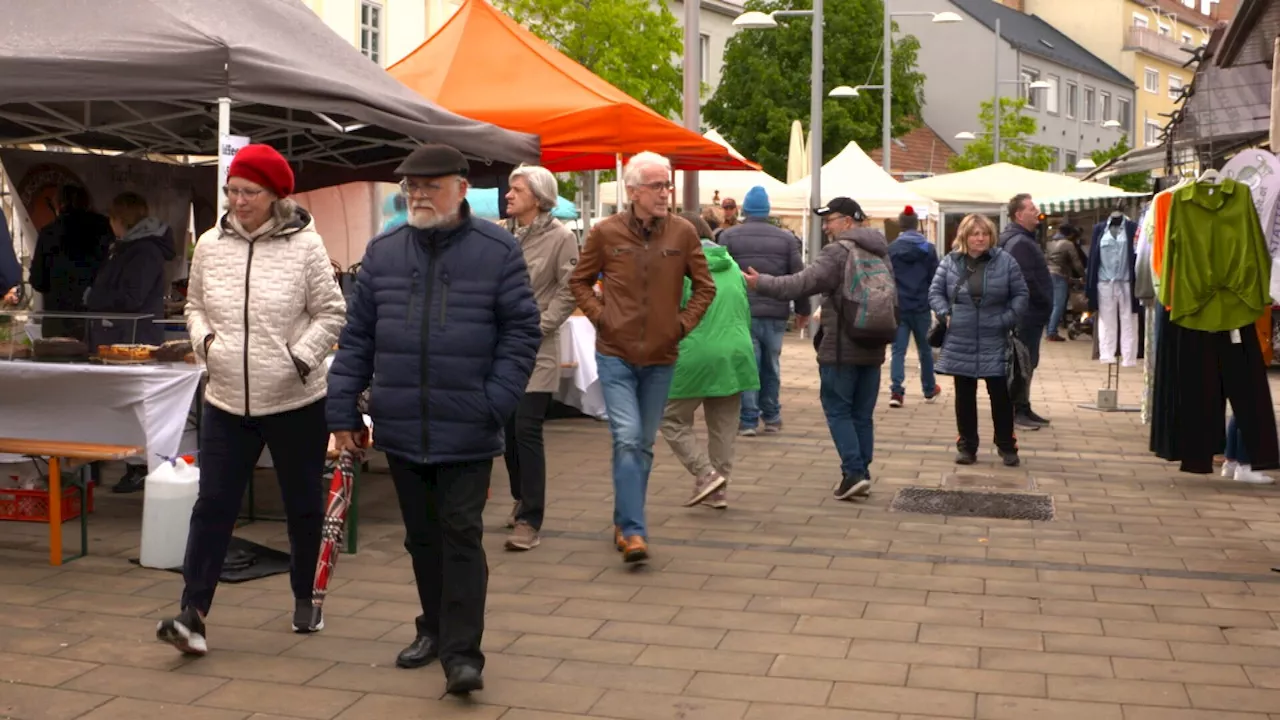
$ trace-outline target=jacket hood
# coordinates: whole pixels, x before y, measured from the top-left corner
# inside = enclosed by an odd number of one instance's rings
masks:
[[[912,231],[908,231],[900,234],[890,245],[890,252],[895,259],[911,264],[926,262],[933,253],[930,248],[927,240],[922,234]]]
[[[306,230],[315,231],[314,219],[306,209],[296,205],[292,218],[268,233],[272,237],[288,237]],[[233,223],[232,215],[229,210],[219,222],[219,227],[224,233],[245,239],[249,239],[237,229],[239,223]],[[270,218],[267,222],[273,222]]]
[[[124,237],[117,240],[117,251],[125,252],[132,247],[154,246],[166,262],[177,256],[174,246],[172,229],[166,224],[153,217],[147,217],[138,223],[126,233]]]
[[[145,217],[128,230],[123,237],[119,238],[119,242],[126,243],[134,241],[139,239],[163,234],[169,229],[167,225],[154,217]]]
[[[836,240],[850,240],[863,249],[879,257],[885,257],[888,253],[888,244],[884,236],[880,231],[864,227],[856,227],[836,235]]]
[[[709,270],[713,273],[722,272],[730,268],[734,262],[729,254],[728,249],[712,242],[704,240],[702,243],[703,252],[706,257]]]
[[[1031,231],[1011,221],[999,234],[997,245],[1001,248],[1014,238],[1020,236],[1024,236],[1034,241],[1036,235]]]

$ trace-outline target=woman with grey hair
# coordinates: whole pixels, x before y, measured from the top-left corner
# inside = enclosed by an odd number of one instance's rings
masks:
[[[526,551],[537,547],[544,515],[546,487],[546,461],[543,437],[543,425],[551,405],[552,395],[560,382],[559,329],[574,311],[576,303],[567,283],[578,261],[578,243],[572,232],[551,215],[558,200],[558,182],[551,172],[540,166],[520,166],[512,172],[506,197],[507,227],[516,237],[524,254],[530,282],[541,313],[542,341],[530,381],[515,414],[507,423],[505,459],[514,507],[506,525],[513,530],[505,545],[509,551]]]

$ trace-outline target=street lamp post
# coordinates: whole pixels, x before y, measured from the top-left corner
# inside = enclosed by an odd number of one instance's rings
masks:
[[[884,91],[882,111],[882,166],[886,173],[891,174],[891,145],[892,139],[891,116],[892,66],[892,17],[931,16],[933,23],[946,24],[961,22],[962,18],[954,12],[889,12],[889,0],[884,0],[883,37],[882,41],[883,49],[883,78],[881,87]]]
[[[791,10],[766,13],[755,11],[744,12],[732,21],[735,27],[746,29],[773,29],[777,27],[776,18],[812,17],[811,50],[810,119],[810,210],[815,210],[822,206],[821,189],[823,106],[823,19],[824,5],[823,0],[813,0],[812,10]],[[821,219],[811,212],[807,222],[808,232],[808,255],[811,262],[821,248]]]

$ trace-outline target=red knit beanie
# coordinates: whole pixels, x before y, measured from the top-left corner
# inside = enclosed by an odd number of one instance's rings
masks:
[[[228,171],[228,178],[237,177],[256,183],[282,199],[293,193],[295,180],[294,175],[288,163],[282,155],[269,145],[261,144],[250,144],[239,150],[234,157]]]

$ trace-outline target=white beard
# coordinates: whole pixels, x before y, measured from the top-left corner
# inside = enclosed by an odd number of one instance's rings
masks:
[[[428,218],[421,216],[417,213],[410,214],[408,221],[409,225],[417,229],[432,229],[440,227],[447,227],[457,224],[460,213],[456,212],[446,215],[438,213]]]

